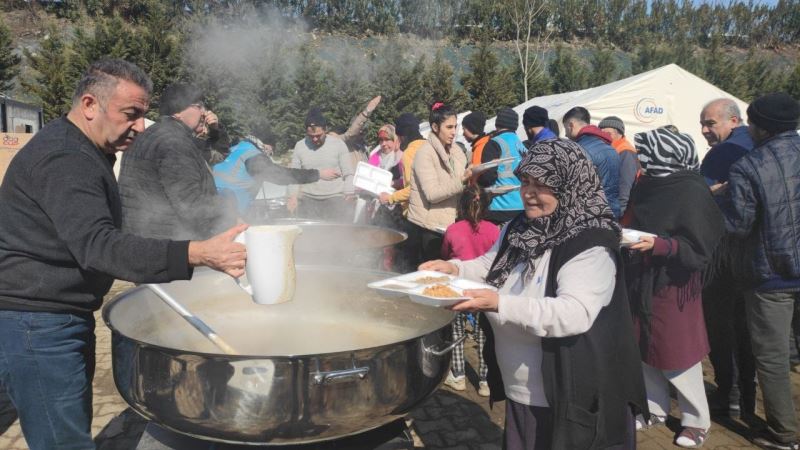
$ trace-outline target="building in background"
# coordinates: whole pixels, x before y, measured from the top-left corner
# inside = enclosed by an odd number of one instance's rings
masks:
[[[17,101],[4,96],[0,96],[0,132],[7,133],[26,133],[30,134],[35,133],[43,127],[43,116],[42,107]]]

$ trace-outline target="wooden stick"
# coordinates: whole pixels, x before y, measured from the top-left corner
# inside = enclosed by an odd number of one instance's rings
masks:
[[[226,354],[233,355],[240,354],[237,351],[211,329],[205,322],[193,314],[175,299],[160,286],[155,284],[145,284],[147,287],[172,308],[196,329]]]

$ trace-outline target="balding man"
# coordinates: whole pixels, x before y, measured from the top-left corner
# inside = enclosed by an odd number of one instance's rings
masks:
[[[749,341],[750,339],[746,323],[741,271],[737,268],[746,258],[744,241],[728,234],[721,241],[715,256],[713,276],[704,286],[703,295],[704,312],[711,350],[709,357],[714,369],[717,390],[709,397],[712,416],[733,416],[752,417],[755,413],[755,368]],[[701,130],[711,148],[702,161],[701,172],[713,190],[727,182],[731,166],[754,147],[747,128],[743,123],[740,110],[732,99],[720,98],[710,102],[702,109],[700,118]],[[719,202],[723,197],[717,196]]]
[[[728,179],[728,173],[731,165],[753,148],[753,143],[748,133],[747,127],[743,122],[738,105],[731,99],[721,98],[709,102],[702,110],[700,118],[701,130],[711,148],[703,159],[701,166],[701,171],[710,185],[725,183]]]
[[[152,82],[140,68],[123,60],[105,60],[92,64],[79,81],[69,113],[48,123],[12,160],[0,190],[0,363],[0,383],[6,387],[16,407],[27,444],[32,450],[95,449],[91,434],[92,406],[92,379],[94,372],[94,315],[115,278],[142,283],[157,283],[191,278],[193,266],[205,265],[238,276],[243,274],[246,253],[244,246],[232,240],[247,227],[243,224],[206,241],[176,241],[148,239],[121,232],[121,201],[112,169],[115,152],[126,150],[144,129],[144,115],[148,107]]]

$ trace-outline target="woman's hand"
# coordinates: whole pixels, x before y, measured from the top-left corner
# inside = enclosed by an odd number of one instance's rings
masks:
[[[651,251],[654,246],[654,242],[655,238],[652,236],[642,236],[638,242],[629,246],[630,250],[638,251],[643,252]]]
[[[426,270],[435,271],[451,275],[458,275],[459,271],[458,267],[454,264],[443,260],[431,260],[423,263],[419,265],[418,270]]]
[[[464,290],[464,296],[471,297],[471,299],[456,304],[450,307],[451,310],[461,312],[498,312],[499,296],[498,292],[490,289],[473,289],[473,290]]]

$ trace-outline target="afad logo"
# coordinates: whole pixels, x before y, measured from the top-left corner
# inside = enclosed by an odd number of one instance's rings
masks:
[[[635,117],[641,122],[648,123],[655,121],[657,117],[664,113],[664,108],[657,105],[655,99],[651,98],[643,98],[635,105],[634,112]]]

